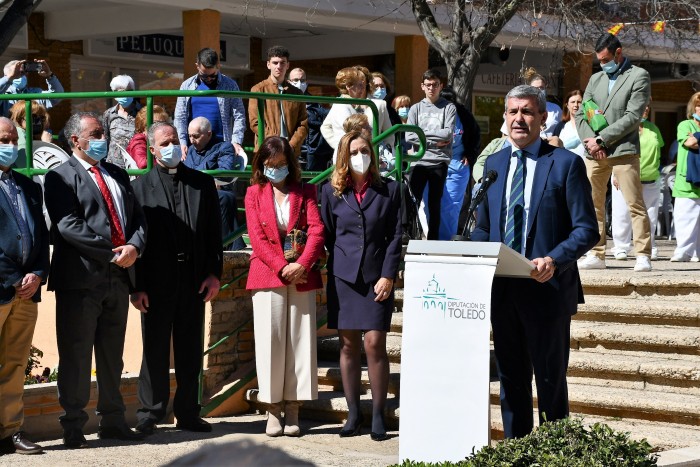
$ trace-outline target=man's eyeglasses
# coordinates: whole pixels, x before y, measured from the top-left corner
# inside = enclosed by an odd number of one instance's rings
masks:
[[[305,83],[308,81],[305,79],[290,79],[289,82],[292,83],[297,84],[301,83]]]
[[[205,74],[199,73],[198,76],[200,80],[206,81],[210,81],[216,78],[218,72],[215,72],[211,74]]]
[[[440,83],[423,83],[422,85],[427,88],[436,88],[440,86]]]

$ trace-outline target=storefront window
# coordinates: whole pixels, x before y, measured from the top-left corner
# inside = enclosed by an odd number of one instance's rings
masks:
[[[505,100],[504,96],[475,95],[474,102],[473,113],[479,124],[481,129],[481,150],[492,140],[502,135],[500,130],[503,123],[503,119]]]

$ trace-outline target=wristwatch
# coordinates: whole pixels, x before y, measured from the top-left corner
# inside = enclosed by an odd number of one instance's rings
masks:
[[[607,148],[607,147],[604,141],[601,137],[597,137],[595,140],[596,144],[602,147],[603,148]]]

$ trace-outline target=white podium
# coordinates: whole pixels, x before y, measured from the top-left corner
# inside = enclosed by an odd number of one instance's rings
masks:
[[[489,376],[491,286],[494,276],[519,277],[527,278],[534,266],[529,260],[501,243],[488,242],[410,241],[405,258],[400,409],[400,463],[407,459],[426,462],[458,461],[490,443]]]

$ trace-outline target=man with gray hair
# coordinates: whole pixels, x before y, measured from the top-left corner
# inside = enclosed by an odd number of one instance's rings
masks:
[[[540,138],[540,129],[547,117],[545,96],[536,87],[519,85],[508,93],[505,100],[505,114],[506,126],[512,146],[495,153],[485,161],[484,173],[493,171],[498,175],[478,210],[477,225],[470,238],[475,241],[501,242],[532,261],[533,267],[530,278],[494,278],[491,301],[491,319],[495,354],[501,386],[501,406],[505,437],[510,438],[526,436],[533,429],[532,375],[536,382],[540,423],[565,418],[569,412],[566,376],[569,353],[571,316],[577,312],[577,304],[583,302],[582,290],[576,260],[596,243],[599,237],[589,182],[582,159],[570,151],[552,146]]]
[[[204,313],[205,303],[213,299],[219,292],[222,269],[222,252],[220,216],[214,180],[211,176],[189,168],[181,162],[180,142],[175,127],[165,122],[156,122],[148,131],[148,143],[155,162],[153,170],[136,180],[133,185],[136,199],[142,205],[149,227],[149,243],[144,255],[136,261],[136,284],[131,299],[134,306],[142,312],[143,357],[139,379],[138,395],[142,406],[137,413],[138,423],[135,430],[145,435],[153,434],[157,424],[165,417],[170,395],[170,350],[172,341],[177,388],[173,405],[178,429],[208,433],[212,426],[201,418],[198,397],[198,383],[202,362]]]
[[[184,164],[195,170],[245,170],[245,161],[243,157],[234,153],[232,146],[212,133],[210,122],[204,117],[197,117],[188,125],[188,135],[191,145],[188,150]],[[222,218],[222,240],[238,228],[236,196],[234,190],[234,182],[231,177],[216,179],[217,188]],[[245,245],[242,239],[237,239],[232,246],[233,250],[244,249]]]
[[[125,421],[125,407],[120,391],[123,352],[129,304],[129,290],[134,284],[134,263],[146,246],[146,225],[142,210],[136,201],[127,173],[122,169],[103,160],[107,154],[107,144],[101,119],[97,114],[84,112],[71,115],[63,130],[73,151],[71,158],[45,175],[45,201],[52,225],[53,254],[50,271],[48,289],[56,292],[56,332],[59,358],[57,383],[60,403],[65,412],[59,418],[64,431],[63,442],[68,449],[88,447],[82,430],[89,418],[85,409],[90,400],[90,384],[93,350],[95,357],[98,388],[97,413],[101,417],[98,435],[101,439],[140,440],[142,436],[130,430]]]
[[[4,67],[4,75],[0,80],[0,93],[9,94],[44,93],[64,92],[63,87],[57,77],[51,70],[47,62],[42,59],[36,59],[34,60],[14,60],[7,63]],[[37,87],[27,87],[27,73],[36,73],[42,78],[46,79],[47,91]],[[0,101],[0,115],[8,117],[10,112],[10,108],[17,100]],[[51,99],[47,98],[34,101],[48,109],[57,105],[62,101],[59,99]],[[21,99],[20,95],[17,99]]]
[[[135,133],[135,118],[141,107],[140,103],[132,97],[117,97],[113,99],[117,102],[113,107],[108,108],[103,114],[103,122],[105,130],[105,135],[109,145],[107,161],[124,168],[126,165],[122,151],[126,149]],[[117,75],[110,81],[110,89],[113,91],[131,91],[135,90],[135,84],[132,78],[128,75]]]

